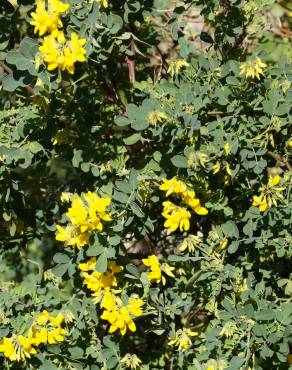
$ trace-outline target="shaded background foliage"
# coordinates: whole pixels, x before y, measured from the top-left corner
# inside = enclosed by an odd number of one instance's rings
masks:
[[[110,1],[109,9],[99,9],[97,2],[69,0],[71,7],[64,19],[65,29],[86,38],[87,62],[78,65],[74,75],[48,72],[43,64],[38,67],[38,40],[28,22],[36,2],[28,0],[4,1],[0,5],[0,48],[1,110],[0,117],[1,235],[0,336],[25,329],[27,317],[42,308],[69,309],[76,317],[64,344],[51,346],[23,365],[12,364],[2,358],[4,368],[79,369],[124,368],[121,359],[126,353],[135,353],[142,359],[143,369],[205,369],[211,364],[216,369],[224,368],[218,361],[225,361],[227,369],[287,369],[291,326],[291,276],[288,268],[291,257],[291,169],[288,144],[291,137],[291,66],[289,2],[277,3],[271,0],[245,1]],[[76,264],[85,258],[105,253],[108,258],[118,258],[127,268],[127,274],[121,281],[122,287],[134,292],[143,291],[146,304],[145,315],[137,320],[137,332],[122,339],[115,335],[109,336],[82,284]],[[112,197],[114,224],[86,250],[77,253],[55,241],[55,224],[65,220],[66,206],[59,201],[62,192],[82,192],[95,190]],[[187,235],[177,232],[170,237],[165,234],[161,213],[164,196],[158,189],[161,178],[176,176],[191,182],[210,215],[192,218],[191,233],[202,235],[203,245],[180,253],[177,248]],[[151,251],[180,270],[175,280],[169,280],[166,286],[147,286],[141,275],[140,259]],[[285,192],[284,200],[264,214],[251,206],[253,198],[273,173],[281,176]],[[239,62],[258,54],[270,65],[261,81],[252,81],[239,76]],[[181,353],[167,344],[170,336],[185,325],[199,332],[188,351]],[[187,59],[189,66],[172,78],[167,72],[172,60]],[[226,239],[229,245],[222,251],[219,246]],[[162,112],[166,118],[159,121],[155,115]],[[218,162],[221,168],[214,174],[214,166]],[[138,246],[126,247],[136,239]]]

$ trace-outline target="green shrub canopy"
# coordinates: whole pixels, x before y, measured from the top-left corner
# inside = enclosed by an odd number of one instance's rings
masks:
[[[290,268],[292,247],[291,224],[292,138],[291,134],[292,74],[291,61],[292,9],[291,2],[222,0],[152,0],[3,0],[0,5],[0,179],[1,226],[0,285],[0,369],[81,370],[133,369],[154,370],[245,370],[288,369],[291,363],[292,285]]]

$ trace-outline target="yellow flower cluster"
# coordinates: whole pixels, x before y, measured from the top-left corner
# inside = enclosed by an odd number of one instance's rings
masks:
[[[40,47],[39,50],[43,53],[45,62],[49,63],[48,64],[48,71],[53,70],[57,68],[61,70],[67,70],[70,74],[74,74],[74,66],[76,62],[86,62],[86,56],[85,58],[86,50],[82,47],[86,44],[86,40],[81,38],[74,32],[71,33],[71,40],[66,40],[64,33],[61,31],[55,31],[44,38],[43,43]]]
[[[117,287],[117,280],[115,274],[123,271],[123,267],[117,265],[115,261],[108,261],[107,271],[103,273],[96,271],[95,272],[96,258],[92,257],[87,263],[83,263],[79,264],[79,268],[83,273],[84,283],[88,289],[92,291],[92,295],[94,303],[99,303],[107,291],[108,292],[112,287]]]
[[[199,215],[204,215],[208,214],[208,210],[200,205],[200,200],[196,196],[195,192],[192,188],[182,181],[175,177],[169,180],[163,179],[162,185],[161,183],[160,190],[166,191],[166,196],[174,195],[180,198],[181,201]],[[164,207],[162,214],[166,220],[164,226],[168,228],[173,232],[179,228],[181,232],[182,231],[188,231],[190,227],[190,222],[191,214],[185,207],[181,207],[176,205],[170,201],[166,201],[162,203]]]
[[[13,334],[11,337],[4,337],[0,345],[0,352],[3,352],[4,356],[8,358],[12,361],[22,361],[37,353],[36,348],[41,344],[54,344],[63,341],[67,331],[61,327],[64,320],[64,316],[61,313],[56,316],[51,315],[45,310],[36,317],[28,331],[27,336]]]
[[[199,333],[195,332],[188,328],[182,328],[184,329],[179,329],[176,333],[175,338],[171,339],[168,343],[170,345],[177,346],[179,351],[183,352],[184,351],[188,349],[192,343],[190,337],[195,336],[199,335],[197,334]]]
[[[103,225],[102,221],[111,221],[111,217],[106,213],[106,209],[111,203],[111,198],[101,198],[95,193],[91,192],[87,192],[81,198],[78,194],[71,197],[71,206],[66,214],[70,221],[65,227],[57,225],[57,231],[56,240],[61,241],[70,246],[75,246],[79,249],[88,244],[90,236],[93,231],[103,231]]]
[[[148,113],[147,117],[148,121],[151,125],[156,126],[157,123],[162,123],[167,120],[168,117],[167,117],[166,113],[162,112],[155,110],[157,111],[152,111]]]
[[[134,354],[132,355],[128,353],[121,359],[121,364],[125,365],[128,368],[135,370],[138,368],[140,368],[141,364],[142,361]]]
[[[185,231],[189,230],[190,226],[190,222],[189,221],[191,217],[191,213],[186,209],[182,207],[176,205],[170,201],[166,201],[164,202],[163,203],[163,210],[162,214],[163,216],[166,220],[164,224],[165,227],[171,229],[169,230],[174,231],[179,227],[180,231],[186,230]]]
[[[118,329],[123,336],[128,329],[133,332],[137,331],[136,330],[136,326],[134,322],[132,317],[137,317],[141,316],[143,312],[141,308],[143,304],[142,299],[138,298],[129,298],[128,305],[124,305],[121,299],[117,296],[110,292],[107,292],[107,297],[106,295],[102,303],[102,307],[104,308],[104,312],[101,316],[102,319],[108,321],[110,324],[109,333],[113,333]]]
[[[61,14],[68,10],[69,4],[56,0],[48,0],[47,7],[45,0],[37,0],[36,5],[36,11],[31,13],[33,19],[30,24],[34,26],[34,32],[44,37],[43,42],[39,49],[43,56],[44,61],[48,63],[48,70],[53,70],[57,68],[61,70],[67,70],[70,74],[74,74],[74,64],[77,62],[86,62],[86,51],[83,47],[87,41],[81,38],[74,32],[71,33],[71,38],[67,40],[63,31],[60,30],[63,26],[61,18]]]
[[[124,335],[128,329],[133,332],[136,331],[136,327],[133,318],[138,317],[142,315],[141,307],[143,303],[142,299],[130,297],[127,306],[122,302],[121,298],[117,295],[120,291],[112,288],[117,286],[117,280],[115,274],[120,272],[123,270],[123,266],[118,266],[115,261],[109,261],[106,273],[102,273],[95,271],[96,258],[94,256],[86,263],[79,264],[79,268],[83,271],[84,282],[88,289],[92,291],[93,301],[95,303],[99,303],[102,310],[104,310],[101,316],[102,319],[107,321],[110,323],[109,334],[119,330],[122,335]],[[86,273],[91,270],[91,273]]]
[[[264,75],[263,70],[268,66],[258,57],[257,56],[254,60],[248,61],[241,63],[240,68],[240,75],[244,75],[247,79],[248,78],[250,77],[254,79],[255,77],[259,80],[260,79],[260,75]]]
[[[158,259],[156,255],[151,255],[146,259],[142,259],[142,262],[145,266],[150,268],[150,270],[147,274],[147,280],[151,282],[155,282],[159,283],[161,280],[164,286],[166,282],[166,279],[162,274],[163,271],[167,276],[175,278],[174,274],[173,273],[174,267],[169,266],[166,262],[161,267]]]
[[[270,176],[267,185],[259,189],[260,193],[258,196],[256,195],[253,196],[253,201],[252,205],[259,208],[260,212],[263,212],[272,207],[272,205],[277,206],[277,200],[282,200],[283,198],[282,192],[285,190],[285,187],[277,187],[281,180],[281,178],[279,175],[273,176],[275,177]]]
[[[179,74],[179,73],[183,67],[189,67],[189,63],[188,63],[183,59],[179,59],[171,61],[170,60],[169,66],[167,71],[171,76],[172,77],[175,75]]]
[[[34,26],[34,33],[37,34],[38,32],[41,37],[47,33],[51,33],[63,27],[62,21],[60,17],[62,13],[66,12],[69,8],[69,4],[62,2],[58,0],[48,0],[47,7],[45,0],[36,0],[36,11],[31,13],[31,17],[34,19],[29,23]]]

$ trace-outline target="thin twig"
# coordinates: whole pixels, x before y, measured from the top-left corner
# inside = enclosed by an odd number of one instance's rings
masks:
[[[267,150],[267,154],[274,159],[279,162],[280,166],[286,166],[291,173],[292,171],[292,167],[289,162],[289,160],[280,156],[280,155],[269,150],[268,152]]]
[[[135,82],[135,73],[136,55],[136,48],[134,39],[132,38],[130,45],[130,47],[132,55],[126,57],[126,61],[128,65],[129,73],[129,79],[131,83]]]

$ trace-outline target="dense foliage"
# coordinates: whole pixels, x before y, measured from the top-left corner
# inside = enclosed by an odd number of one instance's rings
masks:
[[[81,370],[130,369],[235,370],[288,369],[291,362],[292,286],[290,267],[292,250],[291,220],[292,148],[291,124],[292,86],[292,56],[290,42],[292,35],[292,3],[269,0],[144,0],[2,0],[0,6],[0,175],[1,233],[0,278],[0,369]]]

